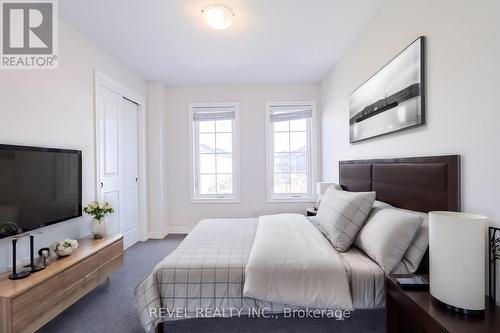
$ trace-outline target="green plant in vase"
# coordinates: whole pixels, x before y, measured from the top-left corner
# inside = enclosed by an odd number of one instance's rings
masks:
[[[91,201],[83,210],[86,214],[91,215],[93,218],[91,222],[90,229],[94,239],[100,239],[106,234],[107,230],[106,220],[105,216],[114,213],[114,209],[110,205],[108,202],[103,202]]]

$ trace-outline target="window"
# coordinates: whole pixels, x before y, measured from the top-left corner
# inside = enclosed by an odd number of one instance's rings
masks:
[[[267,128],[268,162],[267,178],[268,182],[268,201],[302,201],[307,202],[314,201],[314,195],[312,190],[315,179],[314,124],[315,107],[313,102],[307,103],[268,103],[266,115]]]
[[[237,201],[239,196],[238,157],[238,149],[237,134],[238,126],[237,119],[239,107],[235,104],[191,104],[190,109],[190,119],[192,123],[193,162],[192,175],[192,200],[208,202],[212,199],[216,202]]]

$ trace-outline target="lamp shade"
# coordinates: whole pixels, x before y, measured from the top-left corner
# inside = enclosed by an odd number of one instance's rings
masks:
[[[329,187],[333,185],[333,186],[337,188],[339,186],[335,183],[331,182],[317,182],[316,189],[316,194],[320,197],[324,194]]]
[[[466,313],[482,313],[485,308],[485,232],[487,217],[479,215],[451,212],[429,212],[429,236],[430,292],[433,297],[442,302],[455,311]]]

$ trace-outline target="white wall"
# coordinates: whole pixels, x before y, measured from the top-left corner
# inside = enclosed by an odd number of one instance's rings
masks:
[[[166,112],[166,90],[164,84],[159,81],[147,81],[147,145],[148,167],[148,238],[165,238],[167,229],[167,210],[168,206],[167,197],[167,177],[166,172],[168,165],[166,161],[166,153],[167,141],[165,136]]]
[[[461,154],[463,158],[462,184],[463,210],[488,215],[495,225],[500,225],[500,174],[497,169],[500,164],[500,153],[497,146],[500,141],[500,113],[498,99],[500,83],[500,29],[498,18],[500,11],[500,2],[495,0],[470,1],[464,0],[431,1],[387,0],[379,11],[322,84],[323,123],[322,134],[323,179],[338,180],[338,160],[349,159],[434,155],[445,154]],[[427,126],[354,144],[348,143],[348,95],[421,34],[427,37]]]
[[[136,92],[144,96],[146,92],[146,82],[87,39],[64,21],[60,21],[59,56],[59,70],[0,70],[0,143],[66,148],[83,150],[83,204],[96,198],[95,178],[94,103],[94,68],[114,79]],[[36,249],[58,240],[68,237],[77,238],[82,237],[89,233],[88,216],[40,229],[43,233],[36,237]],[[11,261],[10,238],[0,240],[0,272],[6,270]],[[29,241],[24,240],[17,245],[21,251],[19,257],[29,256]]]
[[[186,232],[202,219],[209,218],[251,217],[269,213],[288,212],[304,213],[306,208],[312,205],[307,203],[266,203],[266,155],[265,122],[265,102],[270,101],[319,100],[319,84],[275,84],[273,85],[210,85],[188,86],[166,86],[166,107],[165,112],[167,165],[165,165],[168,185],[168,228],[170,232]],[[189,182],[189,155],[191,150],[189,144],[189,135],[188,104],[197,102],[235,102],[240,104],[240,184],[241,192],[239,204],[222,204],[190,203]]]

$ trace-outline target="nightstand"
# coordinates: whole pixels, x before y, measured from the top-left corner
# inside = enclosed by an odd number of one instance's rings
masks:
[[[307,208],[307,211],[306,216],[316,216],[317,212],[317,209],[315,208]]]
[[[398,277],[408,277],[412,275],[389,275],[386,279],[386,333],[421,333],[419,332],[465,333],[500,332],[500,308],[495,306],[487,296],[486,302],[486,310],[484,316],[478,315],[471,315],[467,316],[448,311],[445,306],[433,300],[428,290],[404,290],[400,288],[395,279]]]

